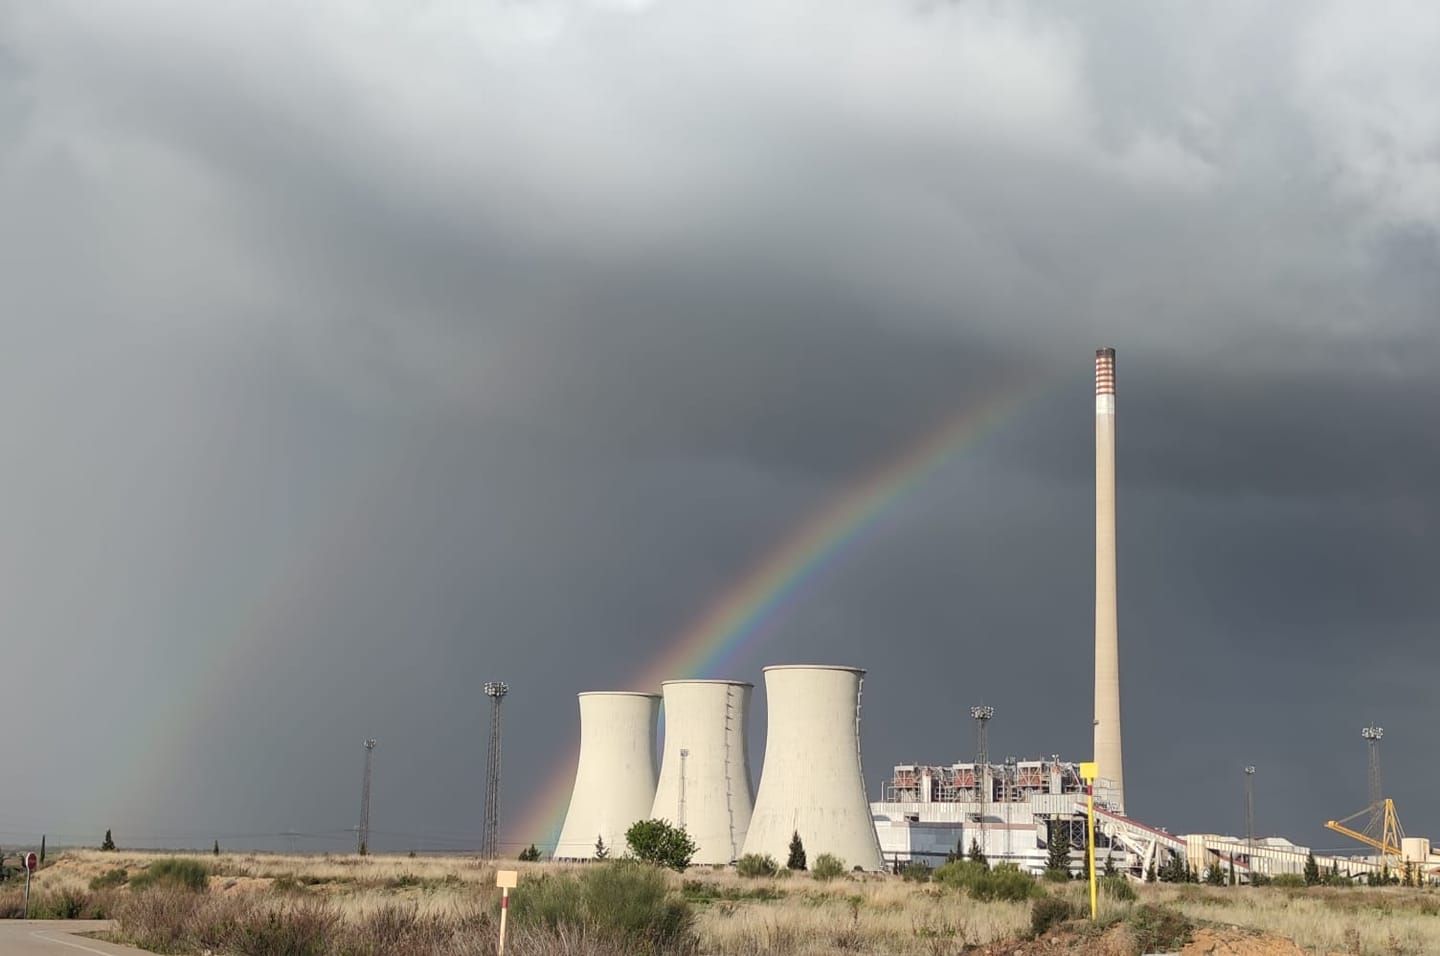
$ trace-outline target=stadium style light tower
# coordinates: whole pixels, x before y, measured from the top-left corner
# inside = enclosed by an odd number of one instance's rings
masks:
[[[363,741],[365,753],[365,759],[362,786],[362,800],[361,815],[358,830],[358,853],[363,856],[368,854],[369,840],[370,794],[372,759],[373,751],[376,746],[376,739],[368,738]]]
[[[977,839],[982,853],[988,854],[987,829],[986,821],[992,788],[989,779],[988,722],[995,717],[995,707],[986,705],[970,707],[970,713],[977,727],[976,784],[981,793],[981,808]]]
[[[1378,838],[1384,830],[1384,805],[1380,766],[1379,744],[1384,732],[1383,727],[1371,725],[1362,728],[1361,734],[1368,744],[1368,779],[1369,801],[1371,812],[1370,835]]]
[[[1245,766],[1244,770],[1245,780],[1245,804],[1247,853],[1253,858],[1254,833],[1253,810],[1253,778],[1257,768],[1253,766]]]
[[[482,856],[488,859],[494,859],[498,853],[498,830],[501,762],[501,704],[508,691],[508,684],[503,681],[488,681],[483,686],[484,693],[491,699],[491,729],[487,761],[484,832],[482,838]]]

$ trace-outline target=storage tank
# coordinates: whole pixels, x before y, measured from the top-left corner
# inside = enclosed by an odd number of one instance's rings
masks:
[[[799,832],[810,864],[826,852],[841,859],[847,869],[884,870],[884,864],[865,789],[860,752],[860,693],[864,671],[858,668],[822,665],[784,665],[764,668],[768,713],[765,760],[743,853],[767,854],[784,865],[793,833]]]
[[[698,846],[692,864],[728,864],[737,859],[749,826],[753,802],[747,743],[747,720],[753,684],[723,680],[677,680],[662,683],[665,728],[660,775],[650,816],[683,827]]]
[[[587,860],[595,857],[597,839],[602,839],[611,857],[618,858],[626,851],[625,833],[633,823],[647,818],[654,800],[657,781],[655,747],[660,695],[634,692],[585,692],[578,694],[581,723],[580,752],[571,800],[554,854],[555,859]]]

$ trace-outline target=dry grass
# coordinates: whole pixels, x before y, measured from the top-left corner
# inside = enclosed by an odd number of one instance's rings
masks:
[[[1403,956],[1440,953],[1440,896],[1435,891],[1397,887],[1371,888],[1312,888],[1304,890],[1261,888],[1214,888],[1191,886],[1150,888],[1145,896],[1165,903],[1194,920],[1258,929],[1294,940],[1299,946],[1317,953],[1339,953],[1363,956]]]
[[[827,883],[804,876],[744,879],[729,871],[696,868],[683,875],[667,874],[672,889],[693,901],[700,952],[712,956],[817,956],[835,953],[941,956],[1026,936],[1029,927],[1030,903],[979,902],[956,890],[883,876],[853,874]],[[398,911],[425,927],[412,933],[458,939],[454,926],[476,927],[495,909],[494,866],[469,857],[295,856],[260,854],[196,854],[212,872],[207,906],[331,915],[344,930],[393,922]],[[1405,956],[1440,952],[1440,895],[1433,890],[1377,888],[1291,890],[1154,885],[1140,887],[1136,904],[1103,900],[1102,915],[1110,923],[1128,919],[1141,904],[1165,906],[1201,924],[1252,928],[1290,938],[1311,953],[1356,956]],[[36,875],[36,894],[85,893],[93,878],[120,867],[133,877],[155,860],[175,854],[107,853],[71,852]],[[566,929],[524,946],[535,953],[613,954],[616,950],[578,930]],[[583,865],[502,863],[520,871],[522,883],[541,874],[583,870]],[[1045,887],[1086,912],[1089,898],[1082,883]],[[123,887],[95,895],[111,908],[141,895]],[[458,941],[423,951],[457,953]],[[1112,932],[1103,946],[1118,945]]]

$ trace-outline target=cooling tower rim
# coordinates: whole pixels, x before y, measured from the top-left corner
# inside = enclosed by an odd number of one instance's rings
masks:
[[[867,672],[864,668],[842,665],[816,664],[780,664],[767,666],[762,668],[763,672],[790,670],[825,671],[839,671],[862,675]]]
[[[661,695],[656,693],[633,691],[585,691],[577,693],[577,697],[602,696],[627,697],[636,697],[653,699],[657,700],[661,699]]]
[[[661,682],[662,688],[672,685],[724,685],[754,688],[753,682],[739,680],[719,679],[673,679]]]

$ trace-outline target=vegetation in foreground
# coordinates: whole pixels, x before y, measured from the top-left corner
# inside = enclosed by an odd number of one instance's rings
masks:
[[[746,865],[750,875],[693,866],[684,874],[624,860],[586,866],[507,863],[521,870],[521,885],[512,895],[510,946],[513,953],[617,955],[702,952],[708,956],[816,956],[833,953],[945,956],[995,944],[999,953],[1069,952],[1127,956],[1144,952],[1174,952],[1196,926],[1248,926],[1289,937],[1316,953],[1417,954],[1432,952],[1440,931],[1440,893],[1404,888],[1252,888],[1187,884],[1107,885],[1099,926],[1082,919],[1089,902],[1083,883],[1043,883],[1010,868],[963,860],[901,878],[820,870],[820,853],[809,871],[787,869],[762,857]],[[215,855],[211,848],[187,857],[119,852],[66,854],[37,873],[31,915],[58,917],[115,917],[117,936],[158,952],[367,956],[371,954],[469,954],[495,951],[498,905],[492,867],[475,859],[430,857]],[[0,916],[19,916],[19,895],[0,886]]]

